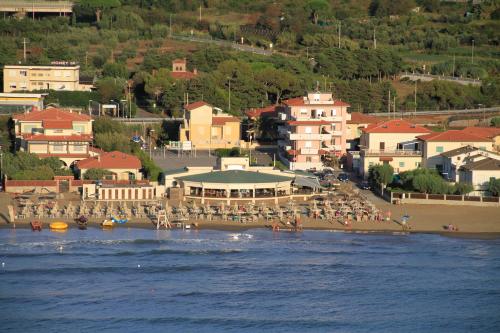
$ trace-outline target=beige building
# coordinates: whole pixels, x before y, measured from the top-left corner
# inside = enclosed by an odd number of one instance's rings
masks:
[[[500,160],[495,158],[487,157],[482,156],[460,167],[459,172],[459,181],[462,183],[466,183],[472,185],[474,189],[476,195],[482,195],[487,194],[488,187],[489,183],[492,178],[500,179]]]
[[[4,88],[4,92],[23,91],[48,90],[79,91],[90,91],[93,86],[91,83],[84,83],[80,82],[80,66],[76,65],[60,65],[40,66],[18,65],[6,65],[3,70]]]
[[[423,161],[423,167],[438,169],[441,173],[443,170],[444,159],[442,153],[466,146],[470,146],[478,148],[482,150],[493,150],[493,139],[482,137],[459,130],[450,130],[443,132],[437,132],[418,136],[419,141],[421,141]]]
[[[142,167],[140,160],[136,156],[123,153],[119,151],[113,151],[111,152],[104,152],[94,157],[92,157],[76,162],[75,167],[80,179],[84,178],[86,172],[91,169],[101,169],[111,171],[112,175],[108,175],[106,179],[123,180],[142,180],[142,174],[140,170]]]
[[[461,167],[471,163],[476,162],[480,160],[488,158],[498,160],[500,160],[500,155],[496,153],[489,151],[483,150],[476,147],[470,146],[462,146],[462,147],[449,151],[442,153],[441,155],[443,158],[443,166],[441,174],[446,179],[455,182],[459,182],[459,171]]]
[[[163,182],[170,193],[175,190],[181,190],[183,194],[183,199],[199,199],[203,203],[220,201],[230,203],[266,201],[277,202],[281,199],[284,200],[296,195],[300,197],[312,195],[321,187],[316,177],[297,174],[289,171],[287,172],[276,170],[272,167],[255,167],[249,166],[249,158],[230,157],[220,159],[216,168],[208,167],[192,167],[175,170],[168,170],[163,173],[164,178]],[[307,190],[297,194],[299,188]]]
[[[377,117],[365,114],[358,112],[352,112],[350,115],[350,119],[346,121],[347,135],[346,139],[347,143],[347,150],[351,150],[355,149],[359,142],[363,129],[367,127],[371,124],[379,123],[381,119]]]
[[[404,120],[396,119],[369,125],[361,130],[359,158],[359,162],[357,172],[364,178],[368,178],[368,172],[370,167],[378,164],[390,164],[394,169],[395,173],[399,173],[420,167],[422,163],[422,151],[421,142],[415,137],[432,132],[428,129]]]
[[[236,118],[213,107],[205,102],[201,101],[186,105],[184,121],[180,128],[179,138],[181,142],[190,142],[194,149],[206,149],[229,148],[240,146],[240,139],[241,135],[240,124],[240,119]]]
[[[163,198],[165,194],[165,187],[155,182],[149,182],[147,179],[142,181],[105,181],[98,183],[94,182],[90,183],[84,183],[82,186],[82,200],[103,201],[115,201],[119,202],[128,201],[146,201],[157,200]]]
[[[16,145],[19,150],[37,154],[40,158],[49,157],[57,157],[61,160],[68,166],[72,165],[76,161],[84,159],[95,155],[90,148],[90,144],[93,138],[92,133],[92,118],[87,115],[69,111],[53,108],[43,110],[28,112],[21,114],[14,115],[12,118],[14,122],[16,141]]]

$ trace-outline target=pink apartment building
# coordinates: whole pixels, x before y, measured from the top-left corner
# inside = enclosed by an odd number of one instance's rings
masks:
[[[323,169],[321,158],[325,154],[343,155],[346,151],[347,128],[346,123],[350,118],[347,109],[350,105],[339,100],[335,100],[331,93],[316,93],[309,93],[304,97],[295,98],[283,101],[283,105],[278,107],[278,117],[285,123],[278,129],[282,139],[277,142],[280,148],[280,158],[292,170],[304,170],[312,168]]]

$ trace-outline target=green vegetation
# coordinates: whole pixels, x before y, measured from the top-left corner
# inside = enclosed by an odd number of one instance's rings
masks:
[[[277,103],[282,99],[302,95],[306,89],[332,90],[337,98],[351,102],[352,110],[365,112],[386,111],[388,92],[395,98],[397,110],[414,110],[415,104],[407,92],[414,85],[407,83],[393,84],[397,74],[402,71],[480,78],[485,82],[481,88],[465,87],[452,82],[418,83],[417,109],[458,108],[500,104],[498,74],[500,69],[498,32],[500,28],[498,3],[491,0],[473,3],[458,4],[433,0],[326,0],[242,1],[226,0],[208,1],[156,0],[79,0],[71,18],[47,16],[39,20],[7,18],[0,21],[0,65],[22,62],[23,37],[29,39],[26,64],[46,64],[52,61],[78,61],[82,76],[96,79],[97,92],[87,95],[62,96],[52,91],[48,99],[66,105],[85,107],[89,99],[107,102],[128,97],[128,79],[132,82],[131,91],[134,102],[147,111],[180,116],[184,102],[203,99],[236,115],[240,115],[248,108]],[[192,43],[169,38],[178,36],[216,39],[273,49],[273,56],[264,56],[208,44]],[[189,70],[198,69],[201,73],[193,80],[176,80],[170,77],[171,60],[186,57]],[[229,91],[231,91],[231,104],[229,108]]]
[[[3,154],[3,174],[7,176],[9,179],[18,180],[51,180],[56,175],[72,175],[72,171],[67,169],[63,169],[64,166],[62,161],[54,157],[40,159],[37,155],[30,153],[22,152],[18,152],[15,154],[8,152]]]
[[[500,196],[500,178],[496,178],[494,179],[490,179],[490,181],[488,185],[488,191],[494,196]]]
[[[215,151],[215,155],[219,157],[242,157],[247,156],[244,151],[237,147],[232,147],[234,148],[223,149],[225,148],[216,149]]]
[[[107,179],[108,176],[112,176],[114,174],[111,171],[104,169],[91,168],[84,173],[83,178],[83,179],[92,180],[96,180]]]
[[[471,185],[463,183],[457,183],[452,185],[444,180],[437,171],[425,168],[417,169],[401,173],[402,188],[409,191],[416,191],[421,193],[436,194],[460,194],[458,195],[466,194],[474,190]]]
[[[491,126],[496,127],[500,127],[500,117],[493,117],[491,120]]]
[[[393,179],[394,175],[394,168],[389,164],[379,164],[373,166],[369,168],[369,180],[375,183],[380,186],[382,195],[385,188]]]
[[[136,155],[140,160],[147,178],[153,181],[157,181],[162,169],[155,164],[153,160],[149,157],[147,153],[143,151],[139,145],[131,141],[132,132],[137,129],[106,118],[97,118],[93,124],[94,139],[96,145],[105,151],[112,151],[117,150],[126,153]],[[160,131],[155,130],[157,134]]]

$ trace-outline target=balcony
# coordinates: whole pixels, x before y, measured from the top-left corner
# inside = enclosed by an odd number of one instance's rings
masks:
[[[339,145],[337,145],[330,143],[332,142],[325,141],[323,142],[322,143],[322,147],[323,149],[332,150],[340,151],[343,148]]]
[[[318,140],[320,141],[327,140],[331,139],[332,134],[328,134],[308,133],[292,133],[290,134],[289,135],[289,139],[292,140]]]
[[[300,150],[300,154],[303,155],[317,155],[319,151],[318,149],[314,148],[301,148]]]
[[[366,150],[361,150],[361,155],[364,156],[406,156],[410,157],[412,156],[417,157],[422,156],[422,151],[412,150],[372,150],[364,149]]]

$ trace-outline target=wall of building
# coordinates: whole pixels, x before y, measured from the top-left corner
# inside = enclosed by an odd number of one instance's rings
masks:
[[[119,180],[131,180],[129,176],[130,174],[135,175],[133,179],[138,180],[142,180],[142,173],[137,169],[107,169],[115,174],[114,179]],[[83,179],[83,175],[90,169],[78,169],[79,174],[81,179],[82,177]]]
[[[22,90],[29,91],[45,89],[62,90],[72,91],[79,90],[79,66],[72,66],[68,67],[58,66],[4,66],[4,92],[20,91]]]
[[[421,166],[422,160],[421,156],[394,156],[392,161],[387,161],[394,169],[395,173],[399,173],[412,170],[417,168]],[[363,178],[367,179],[369,174],[369,170],[370,166],[374,166],[379,164],[383,164],[379,156],[366,156],[360,159],[360,171]]]
[[[380,150],[380,143],[384,141],[386,151],[392,151],[397,150],[398,144],[403,142],[416,141],[416,137],[428,133],[362,133],[361,138],[360,144],[363,148],[367,147],[369,150],[373,150],[377,151]],[[412,146],[407,146],[406,149],[412,149]]]
[[[492,150],[493,148],[493,142],[447,142],[425,141],[423,144],[423,166],[430,168],[437,168],[437,166],[444,164],[444,158],[439,154],[445,152],[465,146],[470,145],[481,149]]]

